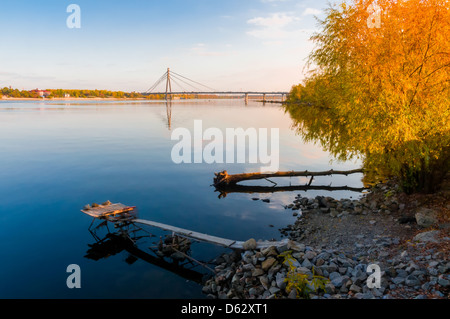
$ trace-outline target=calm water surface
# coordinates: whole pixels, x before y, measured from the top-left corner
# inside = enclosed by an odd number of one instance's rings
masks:
[[[144,228],[157,237],[138,239],[137,251],[128,251],[113,245],[93,258],[91,246],[106,236],[107,228],[100,228],[95,238],[88,229],[93,219],[79,211],[86,203],[109,201],[138,206],[139,217],[236,240],[257,239],[281,239],[278,229],[294,221],[291,210],[285,210],[283,206],[292,202],[296,194],[313,197],[319,194],[338,198],[351,197],[356,198],[359,194],[346,191],[327,192],[319,191],[256,194],[232,193],[221,199],[211,186],[214,173],[226,169],[230,173],[259,171],[260,164],[174,164],[171,159],[171,151],[176,142],[171,140],[171,132],[178,127],[193,128],[194,120],[203,120],[203,128],[216,127],[224,131],[228,128],[280,128],[280,170],[354,169],[360,166],[359,162],[330,163],[331,157],[318,146],[303,143],[300,137],[291,129],[292,121],[278,104],[263,105],[252,101],[247,107],[241,100],[221,100],[217,101],[180,101],[172,104],[171,117],[164,102],[20,102],[0,101],[0,225],[0,298],[203,298],[200,285],[194,278],[193,271],[204,274],[209,272],[204,268],[185,265],[191,271],[183,272],[154,257],[149,249],[164,232],[150,228]],[[204,261],[211,260],[227,250],[210,244],[194,243],[192,247],[192,257]],[[345,176],[315,178],[314,184],[362,186],[360,174]],[[68,289],[66,267],[71,264],[78,264],[81,268],[81,289]],[[307,180],[300,178],[279,180],[279,185],[304,184]],[[270,199],[270,203],[251,200],[255,197]],[[271,185],[265,181],[259,181],[258,185]]]

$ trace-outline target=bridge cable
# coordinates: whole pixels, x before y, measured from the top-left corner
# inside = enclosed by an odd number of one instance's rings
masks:
[[[187,92],[187,90],[181,85],[176,81],[175,80],[173,76],[171,79],[171,81],[180,87],[183,91],[183,92]]]
[[[171,74],[174,74],[187,80],[200,85],[204,87],[210,89],[208,90],[216,91],[216,90],[212,88],[200,83],[190,79],[179,74],[175,72],[171,71]]]
[[[165,72],[149,89],[145,92],[150,92],[154,90],[163,80],[167,79],[167,73],[169,72]]]
[[[172,78],[174,78],[188,85],[198,91],[200,91],[202,90],[197,87],[191,84],[186,81],[185,81],[181,78],[179,76],[173,75]]]

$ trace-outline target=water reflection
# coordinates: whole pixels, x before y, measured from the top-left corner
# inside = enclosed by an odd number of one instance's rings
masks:
[[[206,263],[196,261],[189,257],[189,251],[184,249],[183,256],[176,256],[166,253],[170,250],[166,247],[172,246],[163,243],[161,238],[159,244],[148,247],[148,250],[138,246],[139,242],[143,239],[156,237],[127,219],[123,220],[118,219],[114,224],[107,220],[100,221],[97,225],[91,224],[88,230],[95,239],[95,243],[88,244],[89,248],[86,253],[85,258],[96,261],[108,258],[123,252],[128,252],[128,257],[124,260],[127,264],[131,265],[140,259],[150,264],[161,268],[171,272],[185,279],[200,284],[209,275],[193,269],[199,267],[199,263],[207,268]],[[171,236],[167,236],[164,242],[167,243],[175,237]],[[100,231],[107,232],[103,235],[98,235]],[[111,223],[114,227],[115,231],[110,230]],[[182,251],[181,245],[176,246]],[[188,239],[181,239],[186,241]]]
[[[325,186],[303,185],[276,186],[264,186],[246,185],[242,185],[234,184],[236,185],[231,185],[225,188],[216,187],[215,191],[220,193],[218,197],[220,199],[225,198],[228,194],[233,193],[245,193],[249,194],[258,193],[271,193],[280,192],[305,191],[311,190],[334,191],[342,191],[363,192],[367,188],[361,188],[345,186]]]

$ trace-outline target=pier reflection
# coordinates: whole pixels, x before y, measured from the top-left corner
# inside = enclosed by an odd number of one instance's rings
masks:
[[[189,258],[187,251],[176,257],[164,254],[167,250],[168,239],[173,237],[167,236],[163,243],[161,238],[159,243],[145,249],[138,246],[142,240],[141,246],[144,246],[144,240],[156,237],[131,222],[114,223],[115,232],[110,230],[111,223],[106,221],[102,221],[95,227],[90,226],[89,230],[95,240],[94,244],[88,244],[89,248],[84,257],[91,260],[98,261],[124,252],[128,253],[128,257],[124,261],[131,265],[140,259],[158,267],[162,268],[175,274],[185,279],[201,284],[203,279],[208,274],[192,269],[200,266],[194,260]],[[100,231],[104,234],[99,235]]]

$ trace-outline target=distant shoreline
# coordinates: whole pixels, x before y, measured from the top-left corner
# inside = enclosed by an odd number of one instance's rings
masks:
[[[151,99],[141,98],[101,98],[97,97],[89,98],[74,97],[68,98],[50,98],[52,99],[44,98],[46,99],[40,98],[20,98],[6,97],[2,97],[4,98],[0,98],[0,100],[11,101],[64,101],[85,100],[94,100],[92,101],[99,100],[117,101],[126,100],[149,100]]]

